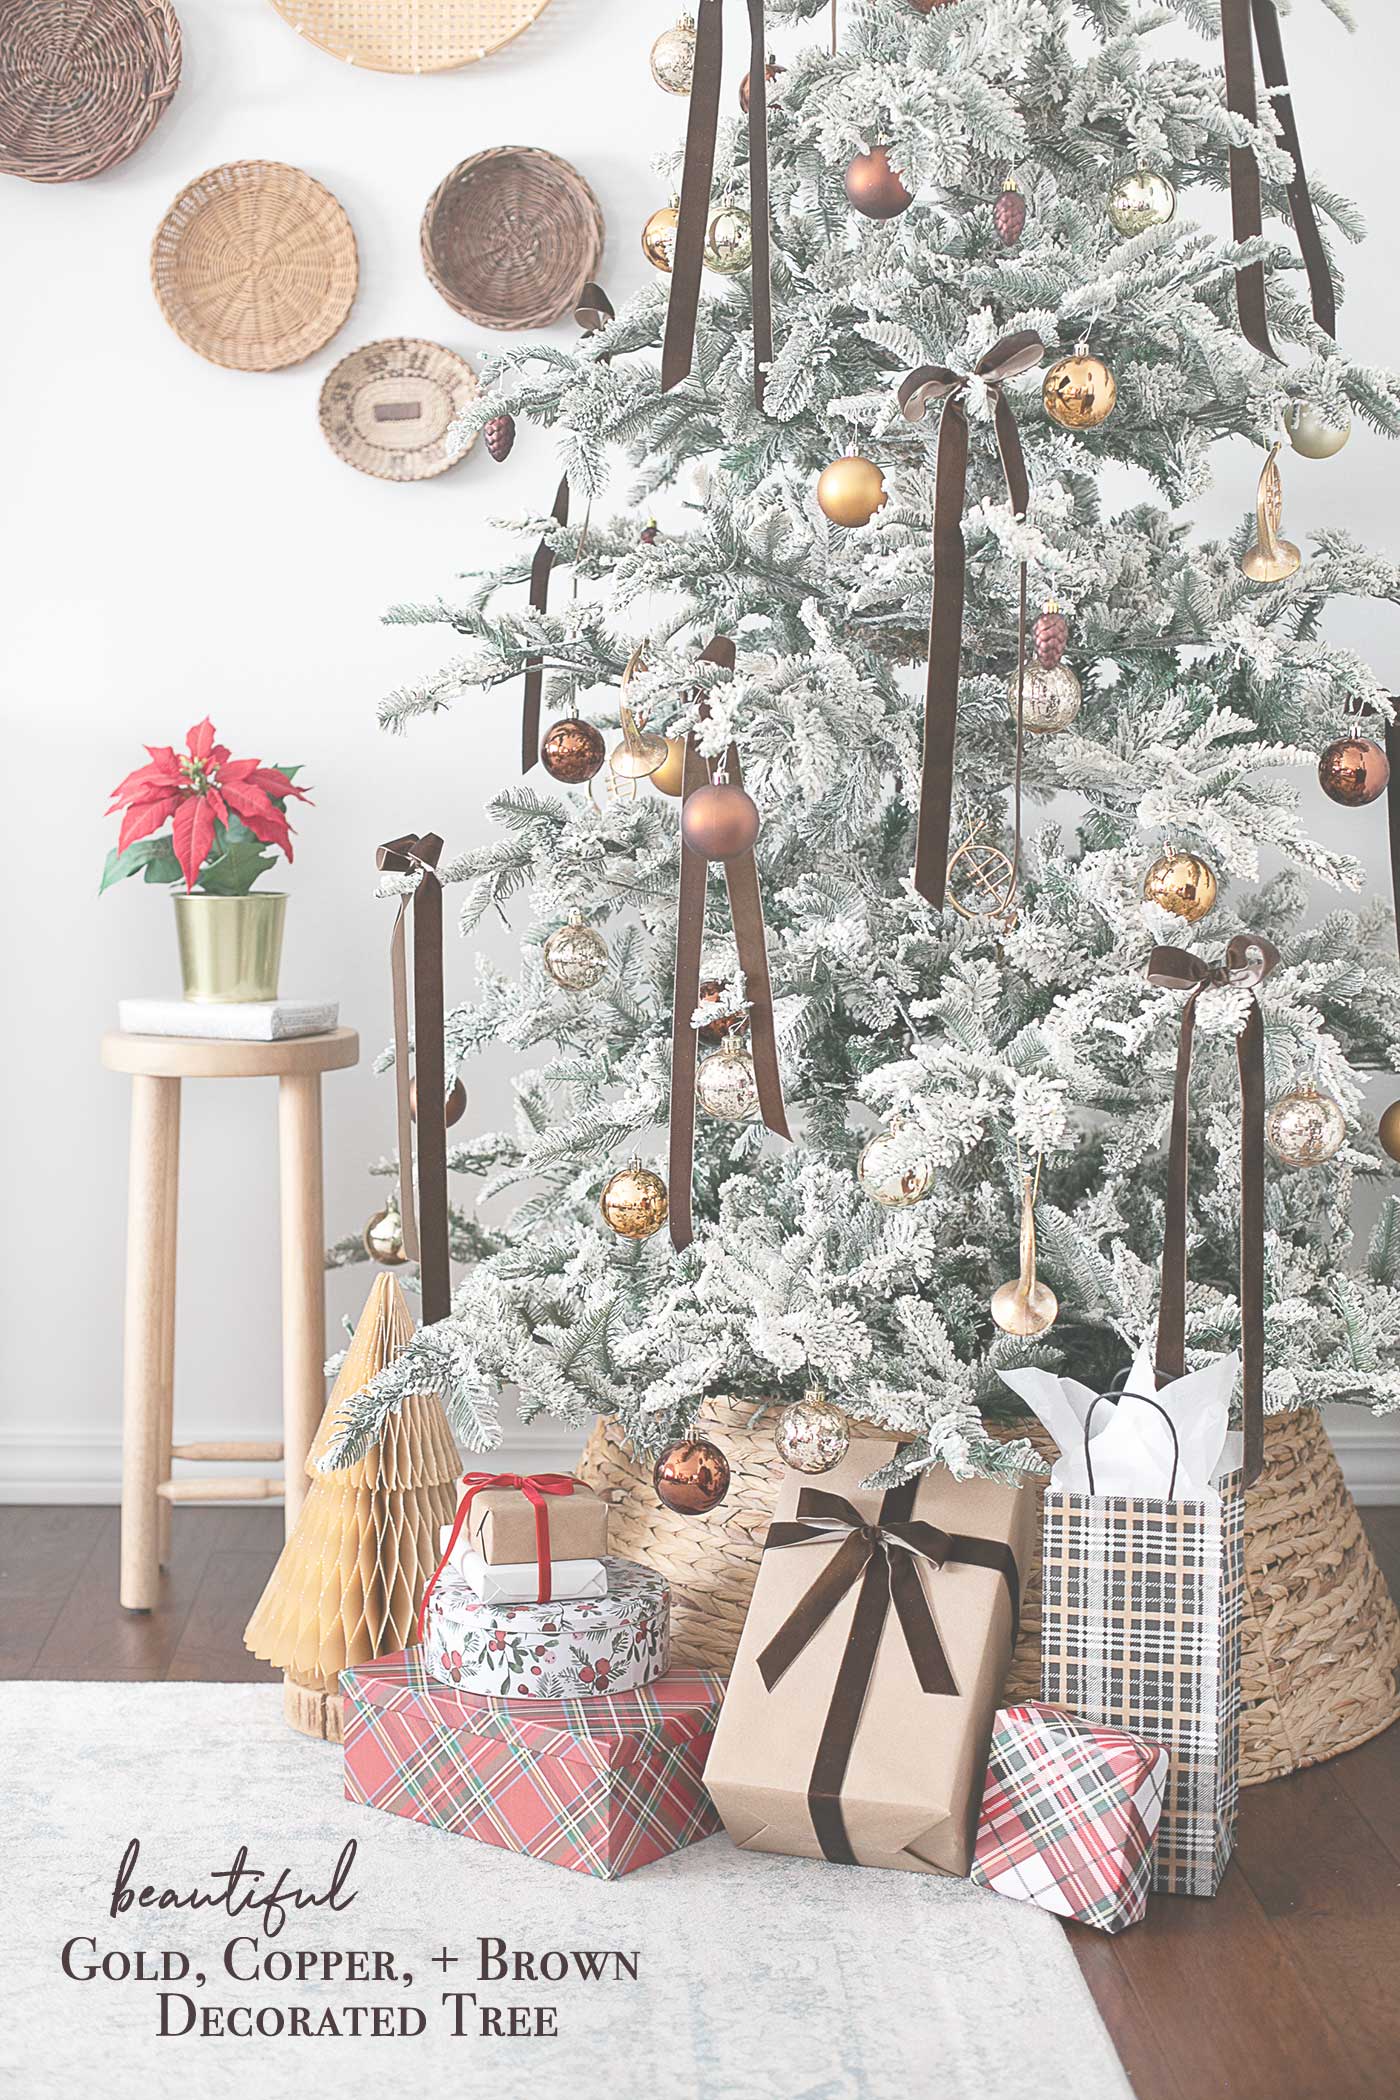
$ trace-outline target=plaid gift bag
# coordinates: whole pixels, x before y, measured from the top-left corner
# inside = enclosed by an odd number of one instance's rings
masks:
[[[996,1717],[971,1879],[997,1892],[1114,1934],[1139,1921],[1145,1913],[1169,1759],[1168,1751],[1118,1730],[1097,1729],[1070,1715],[1030,1703],[1001,1711]]]

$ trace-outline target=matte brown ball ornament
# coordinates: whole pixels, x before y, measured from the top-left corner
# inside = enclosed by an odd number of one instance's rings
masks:
[[[819,477],[816,493],[819,506],[826,517],[835,524],[848,528],[866,525],[887,500],[882,471],[870,461],[859,455],[848,455],[829,464]]]
[[[890,162],[886,148],[880,144],[869,152],[856,155],[849,165],[845,175],[845,189],[850,204],[865,216],[878,220],[888,220],[900,215],[914,200]]]
[[[600,1198],[601,1214],[613,1231],[623,1238],[641,1240],[649,1238],[665,1223],[668,1213],[668,1199],[665,1183],[659,1175],[635,1161],[614,1173],[604,1185]]]
[[[764,69],[766,84],[771,90],[786,69],[778,64],[770,55]],[[751,74],[745,73],[739,88],[739,102],[742,114],[748,115],[750,106],[750,90]],[[770,93],[767,99],[768,107],[772,108],[777,98]]]
[[[1060,360],[1050,368],[1043,383],[1043,401],[1047,414],[1062,427],[1075,432],[1097,428],[1105,422],[1115,406],[1117,392],[1115,376],[1104,361],[1088,353],[1086,345],[1079,345],[1072,356]]]
[[[1191,924],[1200,922],[1214,906],[1217,894],[1217,882],[1213,871],[1203,859],[1188,852],[1163,853],[1150,867],[1144,880],[1143,898]]]
[[[1363,807],[1377,800],[1386,790],[1390,776],[1390,766],[1384,750],[1370,738],[1349,736],[1330,742],[1319,756],[1318,775],[1323,792],[1333,801],[1345,807]]]
[[[681,831],[685,844],[708,861],[727,861],[753,848],[761,825],[758,808],[746,791],[730,783],[713,783],[698,787],[684,802],[681,819]]]
[[[1382,1148],[1392,1160],[1400,1161],[1400,1100],[1388,1106],[1379,1119],[1378,1136]]]
[[[605,739],[597,728],[577,718],[566,718],[553,724],[545,736],[541,749],[541,763],[552,778],[564,784],[579,785],[591,780],[602,767],[606,753]]]
[[[713,1443],[703,1440],[686,1440],[671,1446],[658,1460],[654,1470],[653,1483],[658,1499],[669,1509],[684,1516],[708,1514],[724,1500],[730,1485],[730,1467],[722,1451]]]
[[[444,1113],[446,1127],[451,1128],[462,1118],[467,1106],[467,1091],[460,1077],[454,1076],[452,1083],[445,1096]],[[417,1077],[410,1081],[409,1099],[411,1115],[416,1122],[418,1114]]]

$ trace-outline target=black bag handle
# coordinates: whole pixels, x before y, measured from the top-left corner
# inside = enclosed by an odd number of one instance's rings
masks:
[[[1173,1458],[1167,1500],[1174,1500],[1180,1456],[1178,1435],[1170,1415],[1157,1400],[1149,1396],[1128,1394],[1125,1389],[1117,1391],[1110,1387],[1096,1395],[1086,1413],[1084,1425],[1085,1461],[1089,1494],[1096,1494],[1090,1451],[1090,1429],[1095,1409],[1105,1399],[1119,1400],[1124,1397],[1132,1397],[1154,1408],[1166,1423],[1172,1440]]]

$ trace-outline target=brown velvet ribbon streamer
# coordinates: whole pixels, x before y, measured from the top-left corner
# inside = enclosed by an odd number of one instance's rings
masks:
[[[708,863],[681,839],[672,1043],[668,1166],[669,1232],[676,1251],[690,1245],[694,1238],[692,1196],[696,1096],[697,1038],[692,1016],[698,1003]],[[744,974],[749,1010],[749,1040],[763,1124],[776,1134],[789,1139],[777,1052],[765,926],[754,851],[750,850],[723,863],[738,964]],[[681,804],[710,778],[710,769],[700,753],[693,732],[685,740]],[[733,668],[736,654],[731,638],[717,634],[701,653],[701,660]],[[736,747],[731,743],[723,763],[730,784],[743,788],[742,769]]]
[[[965,399],[970,377],[935,364],[911,371],[900,384],[897,397],[906,420],[920,422],[932,400],[943,401],[936,449],[933,536],[933,589],[928,650],[923,755],[914,875],[914,888],[936,909],[943,909],[946,894],[957,721],[957,703],[965,592],[966,556],[962,528],[969,446]],[[1015,416],[1002,388],[1005,381],[1040,364],[1045,346],[1036,332],[1024,329],[999,340],[974,366],[974,375],[985,383],[993,399],[995,432],[1008,497],[1014,516],[1024,517],[1029,505],[1029,482]]]
[[[1223,965],[1214,966],[1186,950],[1166,945],[1155,946],[1147,964],[1147,981],[1154,986],[1189,992],[1183,1008],[1173,1097],[1156,1358],[1158,1380],[1169,1381],[1185,1374],[1185,1300],[1187,1280],[1187,1205],[1189,1178],[1189,1087],[1197,1003],[1201,992],[1212,985],[1255,989],[1280,962],[1279,950],[1260,936],[1245,934],[1231,938]],[[1264,1286],[1264,1145],[1265,1085],[1263,1024],[1257,1000],[1251,997],[1248,1019],[1235,1041],[1241,1106],[1240,1293],[1242,1345],[1242,1409],[1245,1483],[1258,1478],[1263,1458]]]
[[[1227,108],[1253,125],[1258,118],[1255,64],[1256,48],[1270,103],[1295,171],[1287,190],[1290,212],[1308,279],[1314,321],[1331,337],[1336,333],[1335,291],[1305,172],[1274,0],[1222,0],[1222,29]],[[1251,147],[1228,151],[1233,233],[1238,243],[1262,234],[1262,190],[1258,164]],[[1276,358],[1267,327],[1264,263],[1255,261],[1236,272],[1237,306],[1241,329],[1247,341],[1264,356]]]
[[[393,1001],[401,1211],[406,1252],[419,1263],[423,1321],[426,1325],[447,1317],[451,1306],[445,1113],[431,1114],[430,1103],[446,1104],[445,1073],[442,894],[437,868],[444,841],[437,834],[407,835],[378,847],[375,861],[381,872],[419,873],[417,889],[400,897],[390,948]],[[409,1009],[406,922],[411,911],[413,923],[413,1069],[418,1105],[415,1188],[415,1128],[410,1101]]]
[[[696,40],[678,222],[662,358],[661,383],[663,393],[680,383],[692,370],[706,235],[712,211],[712,186],[721,84],[723,0],[700,0],[696,10]],[[748,0],[750,47],[748,126],[752,255],[750,264],[755,404],[762,407],[767,367],[773,356],[770,217],[767,136],[767,51],[763,0]]]
[[[527,774],[538,761],[544,669],[543,654],[531,654],[526,663],[522,713],[522,774]],[[574,316],[584,335],[595,333],[614,318],[614,310],[603,288],[590,280],[581,288]],[[528,601],[533,612],[547,612],[549,584],[556,557],[548,537],[540,541],[532,561]],[[557,528],[568,525],[570,494],[567,476],[558,483],[551,515]]]
[[[847,1499],[818,1489],[801,1489],[796,1520],[771,1524],[764,1551],[800,1546],[840,1544],[759,1657],[758,1668],[770,1692],[858,1580],[860,1588],[808,1787],[809,1812],[825,1859],[856,1865],[841,1809],[841,1794],[890,1608],[894,1607],[922,1691],[932,1695],[957,1696],[957,1688],[917,1566],[920,1559],[935,1570],[952,1561],[998,1571],[1006,1583],[1011,1605],[1013,1645],[1019,1624],[1020,1582],[1015,1556],[1006,1541],[949,1533],[912,1516],[919,1483],[915,1479],[885,1492],[877,1520],[868,1523]]]
[[[1390,771],[1387,789],[1387,811],[1393,899],[1396,921],[1397,951],[1400,952],[1400,711],[1387,722],[1385,729],[1385,749]],[[1399,711],[1400,700],[1394,703]]]

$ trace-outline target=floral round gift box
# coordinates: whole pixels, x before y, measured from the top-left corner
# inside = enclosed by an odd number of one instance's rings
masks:
[[[610,1556],[605,1562],[609,1593],[603,1598],[507,1604],[487,1604],[453,1569],[446,1570],[429,1597],[424,1652],[431,1675],[440,1683],[489,1696],[558,1699],[633,1690],[666,1673],[670,1663],[670,1589],[664,1577],[641,1565]]]

